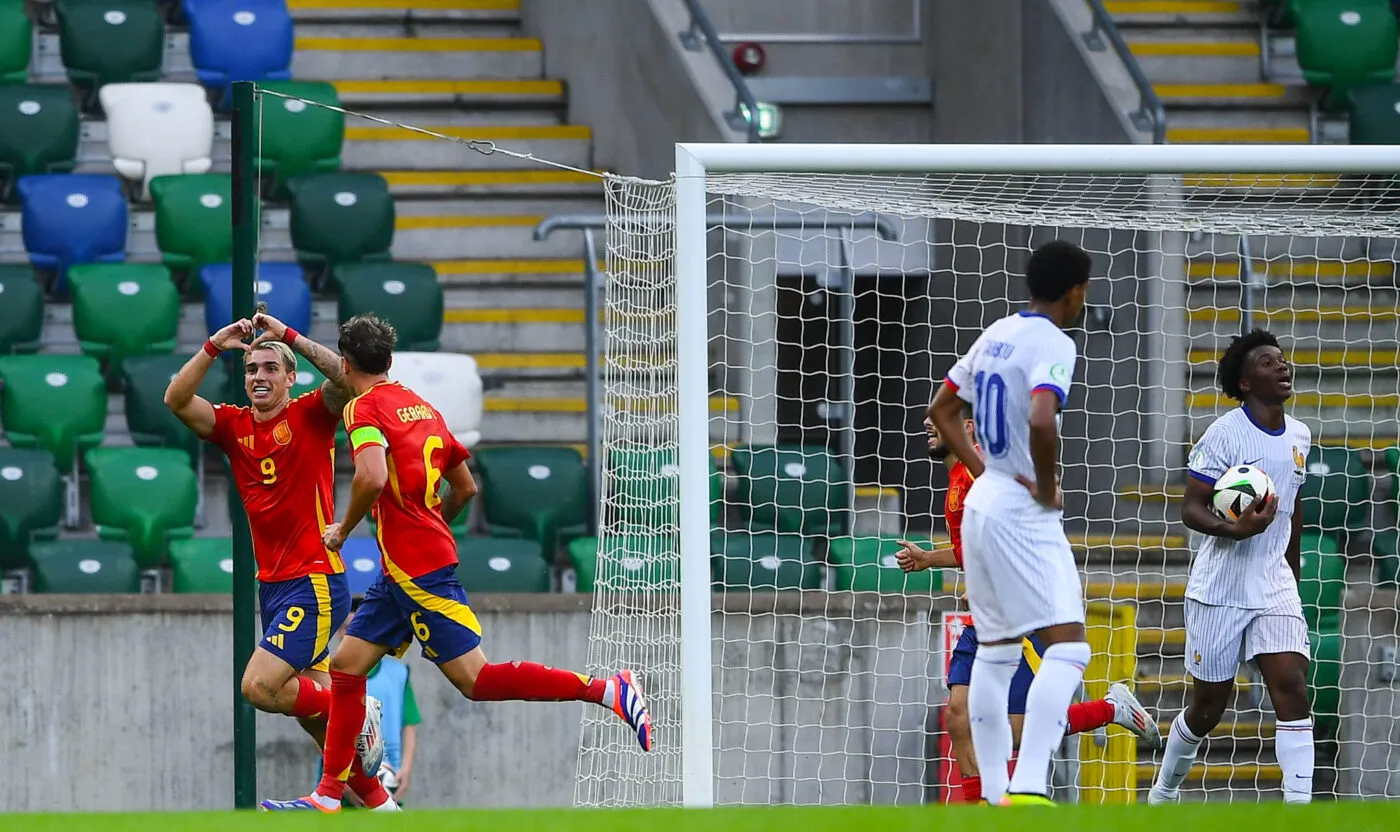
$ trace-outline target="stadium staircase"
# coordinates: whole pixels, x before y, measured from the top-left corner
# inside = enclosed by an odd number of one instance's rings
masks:
[[[1399,337],[1393,244],[1358,238],[1252,236],[1247,240],[1255,285],[1256,321],[1291,343],[1297,388],[1290,411],[1311,425],[1316,442],[1371,461],[1369,450],[1396,444],[1395,345]],[[1168,143],[1293,144],[1346,141],[1345,124],[1329,118],[1318,89],[1308,87],[1295,55],[1293,32],[1279,28],[1278,12],[1248,2],[1119,0],[1105,4],[1166,108]],[[1160,715],[1164,734],[1187,692],[1182,604],[1189,554],[1174,504],[1181,484],[1145,486],[1120,492],[1118,518],[1168,529],[1165,548],[1140,552],[1137,589],[1100,583],[1104,590],[1139,598],[1138,693]],[[1187,241],[1189,363],[1187,402],[1193,440],[1231,403],[1217,391],[1213,375],[1217,357],[1240,326],[1241,242],[1237,236],[1194,234]],[[1231,710],[1210,738],[1186,784],[1185,799],[1279,799],[1280,775],[1272,749],[1273,716],[1259,681],[1242,669]],[[1247,208],[1251,199],[1325,198],[1326,189],[1337,189],[1339,178],[1292,175],[1270,177],[1198,176],[1185,178],[1186,199]],[[1319,794],[1332,790],[1328,743],[1320,743],[1316,787]],[[1145,750],[1140,756],[1138,783],[1142,799],[1155,773],[1153,759]],[[1338,198],[1357,198],[1357,191],[1343,187]],[[1314,476],[1318,473],[1316,454],[1308,460]]]

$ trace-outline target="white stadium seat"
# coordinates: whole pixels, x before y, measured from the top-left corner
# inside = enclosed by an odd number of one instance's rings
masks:
[[[481,439],[480,427],[483,411],[483,388],[476,362],[471,356],[455,353],[395,352],[389,377],[414,391],[440,412],[455,437],[467,448],[474,447]]]
[[[203,88],[195,84],[171,83],[121,83],[102,86],[99,96],[107,121],[109,146],[115,169],[125,179],[142,182],[141,199],[147,199],[149,181],[159,175],[205,173],[211,169],[215,119]]]

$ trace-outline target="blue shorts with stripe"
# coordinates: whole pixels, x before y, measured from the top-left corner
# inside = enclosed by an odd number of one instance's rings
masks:
[[[383,574],[364,594],[363,600],[347,630],[347,635],[389,648],[398,658],[404,654],[415,638],[421,645],[423,657],[436,664],[442,664],[470,652],[481,643],[481,626],[469,605],[466,593],[456,576],[455,567],[449,565],[412,579],[396,582]]]
[[[350,613],[351,599],[345,574],[317,574],[284,581],[259,584],[260,612],[264,633],[259,646],[285,661],[298,671],[327,669],[331,636],[343,623]]]
[[[1026,710],[1026,699],[1029,687],[1035,675],[1035,668],[1031,663],[1031,656],[1035,656],[1037,665],[1044,648],[1037,636],[1033,635],[1023,641],[1023,655],[1012,681],[1009,697],[1008,712],[1012,714],[1024,714]],[[969,685],[978,643],[974,626],[968,626],[963,629],[951,659],[948,672],[947,686]]]

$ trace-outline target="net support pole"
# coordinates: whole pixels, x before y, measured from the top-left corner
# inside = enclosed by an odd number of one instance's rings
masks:
[[[255,647],[255,567],[251,536],[242,502],[230,472],[228,486],[228,500],[232,534],[234,571],[233,594],[234,800],[235,809],[253,809],[257,802],[255,709],[241,694],[241,678]],[[232,313],[235,319],[252,316],[254,312],[259,206],[258,182],[256,173],[257,133],[254,87],[253,82],[234,82],[233,87],[232,128]],[[234,385],[234,397],[241,401],[245,396],[242,385]]]
[[[680,611],[681,638],[680,657],[682,742],[682,802],[689,807],[710,807],[714,801],[711,630],[711,585],[709,546],[709,417],[708,408],[709,374],[707,326],[707,255],[706,192],[704,167],[681,145],[676,146],[676,302],[680,493]]]

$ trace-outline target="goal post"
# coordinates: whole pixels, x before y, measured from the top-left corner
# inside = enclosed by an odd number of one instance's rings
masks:
[[[942,536],[942,475],[921,450],[921,412],[942,373],[987,324],[1018,307],[1025,256],[1039,243],[1060,236],[1082,244],[1096,259],[1089,313],[1080,332],[1081,366],[1062,429],[1067,528],[1085,574],[1087,600],[1133,604],[1136,638],[1109,638],[1108,675],[1085,686],[1127,681],[1169,722],[1185,698],[1181,603],[1190,545],[1173,512],[1188,447],[1230,405],[1213,386],[1214,361],[1230,336],[1254,324],[1277,329],[1301,377],[1290,411],[1313,429],[1303,594],[1313,632],[1320,795],[1380,796],[1400,754],[1376,721],[1383,698],[1364,669],[1383,616],[1372,616],[1370,560],[1379,566],[1395,523],[1385,459],[1397,436],[1397,192],[1394,148],[1341,146],[679,144],[671,182],[609,178],[603,330],[602,490],[589,664],[594,671],[629,663],[642,671],[657,723],[655,753],[644,756],[618,742],[600,718],[585,716],[576,801],[583,805],[923,802],[939,799],[936,713],[944,698],[935,613],[957,606],[957,575],[905,576],[891,565],[893,540]],[[1227,725],[1206,744],[1187,796],[1214,801],[1272,799],[1279,793],[1269,706],[1257,679],[1243,668]],[[1064,744],[1063,797],[1132,803],[1149,782],[1155,760],[1142,752],[1129,764],[1094,756],[1088,738]],[[874,214],[902,230],[897,243],[842,228],[840,217]],[[776,211],[806,219],[795,231],[763,221]],[[1092,787],[1074,780],[1113,765]]]

